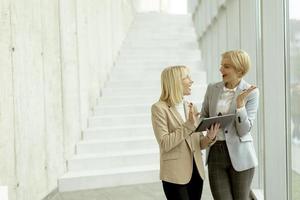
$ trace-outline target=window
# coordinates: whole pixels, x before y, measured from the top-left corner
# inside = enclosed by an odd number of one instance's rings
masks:
[[[291,171],[289,174],[291,175],[290,179],[291,189],[291,199],[293,200],[300,199],[300,136],[300,14],[299,12],[300,8],[300,4],[299,0],[290,0],[289,3],[289,40],[289,48],[290,78],[290,113],[290,128],[289,132],[291,140],[290,150],[291,154],[291,163],[290,167]]]

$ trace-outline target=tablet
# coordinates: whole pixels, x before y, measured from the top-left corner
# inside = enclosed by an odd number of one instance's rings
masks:
[[[213,125],[213,124],[218,123],[220,124],[220,128],[222,128],[229,124],[230,123],[234,120],[236,115],[234,114],[229,114],[227,115],[217,116],[208,118],[204,118],[200,123],[196,129],[195,132],[207,131],[205,130],[208,129]]]

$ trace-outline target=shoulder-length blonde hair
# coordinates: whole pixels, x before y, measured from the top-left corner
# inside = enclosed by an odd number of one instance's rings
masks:
[[[186,66],[171,66],[164,69],[161,74],[161,93],[160,100],[166,102],[169,106],[174,106],[182,101],[183,97],[183,91],[182,80],[186,75],[187,77],[188,69]]]
[[[222,58],[226,58],[230,60],[232,62],[233,66],[237,72],[239,72],[242,78],[249,70],[251,65],[251,63],[250,58],[247,52],[246,52],[242,50],[233,50],[225,52],[222,54]]]

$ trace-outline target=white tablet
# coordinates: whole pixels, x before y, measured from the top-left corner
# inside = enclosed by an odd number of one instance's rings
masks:
[[[226,126],[234,120],[236,115],[234,114],[230,114],[226,115],[218,116],[208,118],[204,118],[200,123],[196,129],[195,132],[207,131],[205,130],[208,129],[213,125],[213,124],[218,123],[220,124],[220,128],[224,128]]]

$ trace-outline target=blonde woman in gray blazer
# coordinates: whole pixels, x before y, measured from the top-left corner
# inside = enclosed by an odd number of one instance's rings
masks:
[[[168,200],[200,200],[202,192],[203,180],[205,176],[201,153],[201,149],[207,148],[213,142],[219,127],[219,125],[212,126],[205,137],[201,132],[194,132],[198,123],[198,116],[196,108],[194,105],[183,100],[183,96],[191,94],[191,87],[193,83],[189,74],[188,68],[184,66],[173,66],[164,69],[161,75],[161,84],[162,90],[160,100],[152,106],[152,122],[153,128],[160,150],[160,178],[162,182],[164,192]]]
[[[206,161],[208,165],[209,178],[212,194],[215,200],[249,200],[250,189],[255,167],[258,163],[253,143],[253,139],[251,133],[252,126],[255,119],[258,107],[259,93],[258,89],[244,81],[243,78],[250,68],[250,59],[247,53],[241,50],[236,50],[223,53],[220,70],[223,81],[213,84],[208,85],[201,111],[201,117],[211,117],[220,115],[236,113],[236,119],[229,125],[219,130],[216,141],[211,147],[207,149],[206,157]]]

